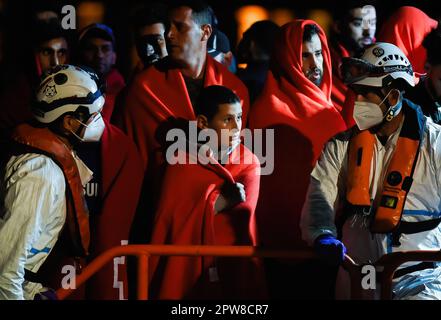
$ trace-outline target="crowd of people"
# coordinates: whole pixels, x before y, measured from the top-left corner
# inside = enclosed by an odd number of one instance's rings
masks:
[[[312,247],[318,258],[299,261],[278,259],[162,256],[152,257],[148,275],[151,299],[347,299],[351,296],[348,274],[340,267],[347,254],[359,264],[371,263],[387,253],[409,250],[440,250],[441,236],[441,25],[421,10],[410,6],[401,7],[378,28],[375,1],[361,0],[350,2],[335,15],[329,39],[321,26],[313,20],[297,19],[280,26],[270,21],[257,21],[244,33],[236,51],[223,31],[212,8],[201,0],[179,0],[166,6],[159,2],[140,7],[133,19],[133,35],[139,62],[126,79],[116,68],[118,40],[109,26],[96,22],[79,31],[73,43],[62,27],[56,12],[36,12],[32,33],[32,58],[24,72],[7,77],[10,72],[4,60],[0,60],[0,300],[38,300],[57,299],[55,290],[66,285],[65,266],[71,266],[76,274],[103,251],[125,244],[210,245],[248,245],[271,249],[302,250]],[[76,289],[72,299],[135,299],[137,280],[136,263],[130,258],[109,263],[85,284]],[[435,263],[401,265],[393,282],[394,299],[441,300],[441,268]],[[271,155],[272,171],[264,173],[263,160],[244,139],[244,131],[249,129],[256,144],[258,132],[263,132],[262,144]],[[364,299],[378,299],[379,290],[364,290]]]

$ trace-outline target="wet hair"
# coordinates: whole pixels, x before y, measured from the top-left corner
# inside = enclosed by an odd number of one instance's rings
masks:
[[[310,42],[314,34],[315,35],[319,35],[320,31],[320,30],[317,25],[313,24],[309,24],[305,25],[303,33],[303,42]]]
[[[170,11],[183,6],[188,7],[192,9],[192,15],[193,21],[199,25],[210,24],[210,25],[214,22],[213,17],[213,11],[210,6],[203,1],[199,0],[178,0],[171,3]]]
[[[427,60],[430,64],[434,65],[438,65],[441,64],[441,26],[438,22],[438,26],[431,31],[425,38],[423,42],[423,46],[427,51]]]
[[[196,103],[195,110],[196,115],[203,115],[207,117],[208,121],[211,121],[217,113],[219,108],[219,105],[223,104],[227,104],[240,103],[240,99],[233,91],[226,87],[217,85],[214,85],[203,88],[198,98]]]

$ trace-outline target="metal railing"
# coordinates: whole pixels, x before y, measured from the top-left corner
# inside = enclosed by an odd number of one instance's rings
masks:
[[[179,245],[125,245],[112,248],[106,251],[97,257],[83,269],[81,273],[76,276],[76,287],[78,288],[114,258],[121,256],[137,256],[138,260],[137,281],[137,296],[138,300],[147,300],[149,287],[149,260],[150,256],[202,256],[276,258],[289,259],[301,261],[307,259],[317,258],[313,250],[282,250],[266,249],[250,246],[237,246]],[[381,277],[381,298],[387,300],[392,298],[392,283],[394,274],[398,267],[404,263],[414,261],[441,261],[441,251],[409,251],[405,252],[398,252],[385,255],[373,264],[377,270],[382,268]],[[362,275],[361,271],[362,265],[356,264],[352,258],[346,255],[342,266],[349,274],[351,281],[351,299],[362,299]],[[76,289],[67,289],[61,288],[57,290],[57,295],[60,300],[66,299]]]
[[[422,251],[410,251],[396,252],[388,254],[383,256],[374,264],[376,268],[380,268],[384,270],[381,271],[381,300],[388,300],[392,299],[392,285],[393,277],[395,273],[399,266],[407,262],[441,262],[441,250],[431,251],[427,250],[427,251],[420,250]]]
[[[112,248],[104,252],[87,265],[76,277],[76,287],[79,287],[115,257],[124,256],[137,256],[138,260],[137,280],[138,284],[137,289],[137,296],[138,300],[148,300],[148,294],[149,260],[150,256],[201,256],[234,257],[249,257],[272,258],[287,258],[301,261],[307,259],[314,258],[316,254],[311,250],[296,251],[292,250],[274,250],[266,249],[250,246],[231,246],[185,245],[125,245]],[[57,290],[57,295],[60,300],[67,298],[76,289],[67,289],[61,288]]]

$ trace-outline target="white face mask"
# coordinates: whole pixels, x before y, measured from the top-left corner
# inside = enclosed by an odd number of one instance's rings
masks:
[[[94,120],[89,124],[87,125],[83,123],[78,120],[82,125],[86,127],[84,135],[82,138],[73,132],[72,132],[77,138],[83,142],[96,142],[100,141],[100,140],[105,128],[105,124],[101,115],[102,114],[98,114]]]
[[[378,104],[366,101],[355,101],[354,106],[353,117],[357,125],[360,130],[365,130],[375,126],[381,123],[386,116],[393,110],[393,118],[401,111],[401,102],[402,104],[401,93],[396,105],[390,107],[385,116],[379,106],[386,100],[392,90],[391,90],[382,101]]]
[[[364,101],[355,101],[353,115],[353,117],[357,125],[360,130],[365,130],[381,123],[384,117],[381,108],[375,103]]]
[[[83,139],[85,139],[82,141],[91,142],[96,142],[100,141],[100,140],[105,128],[105,124],[101,115],[102,114],[98,114],[97,119],[95,119],[86,127]]]

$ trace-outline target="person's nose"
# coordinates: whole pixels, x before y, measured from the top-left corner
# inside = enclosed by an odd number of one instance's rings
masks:
[[[175,27],[172,25],[171,25],[168,31],[167,33],[166,31],[166,36],[167,40],[171,40],[174,39],[176,30],[175,31]]]
[[[59,65],[59,60],[58,56],[56,52],[55,52],[52,54],[51,55],[50,63],[52,67],[53,66]]]
[[[367,37],[370,36],[370,31],[369,27],[365,26],[367,27],[363,28],[363,36]]]
[[[241,119],[237,117],[232,121],[232,125],[231,129],[241,130]]]
[[[102,49],[101,48],[97,48],[96,52],[95,53],[97,58],[102,59],[104,57],[104,53]]]
[[[313,69],[317,68],[318,64],[318,56],[317,58],[314,54],[310,60],[311,69]]]

